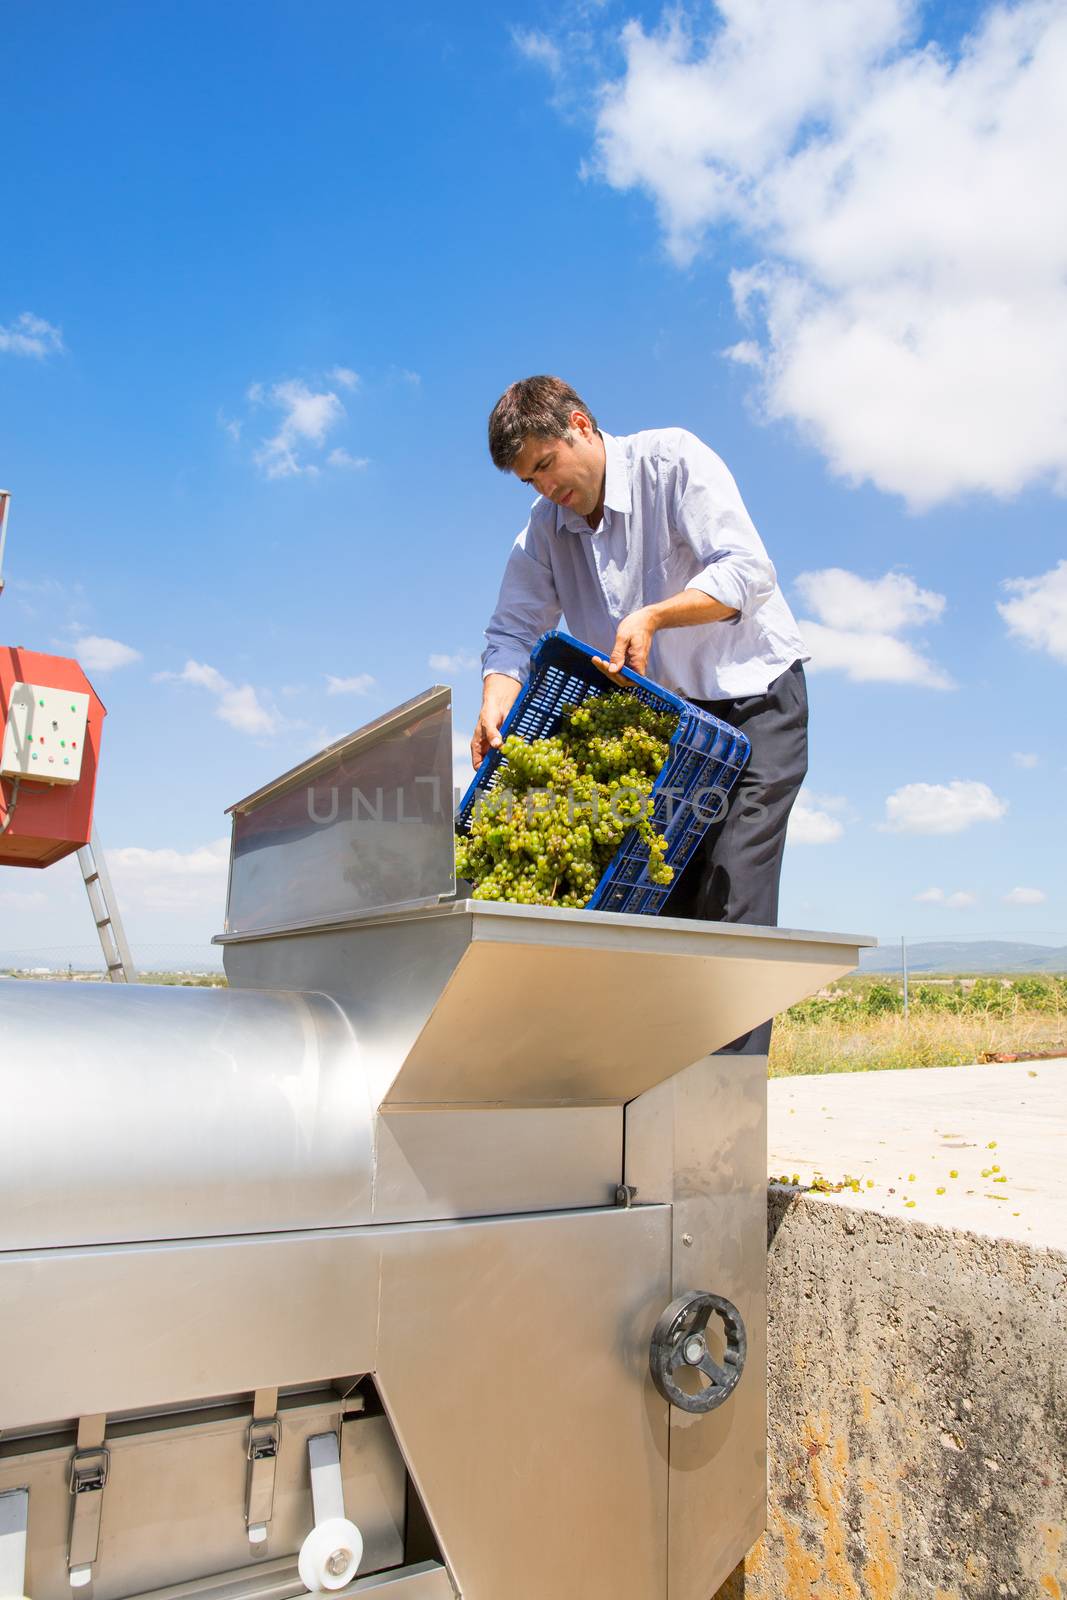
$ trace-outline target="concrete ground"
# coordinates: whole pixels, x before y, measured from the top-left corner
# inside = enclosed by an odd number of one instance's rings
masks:
[[[1067,1162],[1067,1059],[776,1079],[769,1083],[769,1171],[773,1179],[808,1184],[817,1173],[835,1184],[847,1176],[859,1180],[859,1193],[850,1188],[824,1197],[827,1203],[1067,1253],[1067,1190],[1062,1179]]]

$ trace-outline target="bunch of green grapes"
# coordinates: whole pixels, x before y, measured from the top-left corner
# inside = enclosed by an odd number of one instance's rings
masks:
[[[649,849],[649,878],[656,884],[669,884],[675,875],[665,860],[667,841],[653,829],[651,790],[668,754],[677,719],[672,714],[655,711],[625,692],[587,699],[581,706],[565,708],[557,736],[527,742],[512,734],[502,744],[503,770],[500,786],[478,797],[468,834],[458,836],[456,860],[457,875],[471,882],[473,898],[539,905],[585,906],[627,832],[634,827]]]

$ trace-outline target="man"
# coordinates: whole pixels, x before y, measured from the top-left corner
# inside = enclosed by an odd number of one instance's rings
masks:
[[[775,926],[786,822],[807,766],[806,652],[766,551],[724,462],[698,438],[682,429],[659,429],[617,438],[603,432],[578,393],[557,377],[537,376],[512,384],[490,414],[489,447],[495,465],[536,489],[539,496],[508,560],[483,659],[483,701],[471,748],[475,766],[501,742],[500,728],[526,679],[531,648],[565,614],[570,632],[605,654],[598,664],[613,675],[626,665],[745,731],[752,753],[723,820],[713,825],[672,891],[663,914]],[[769,1045],[769,1024],[728,1048],[763,1054]]]

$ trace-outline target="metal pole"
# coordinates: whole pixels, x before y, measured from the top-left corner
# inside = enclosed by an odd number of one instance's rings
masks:
[[[901,961],[903,985],[903,1013],[906,1021],[909,1015],[909,1000],[908,971],[906,949],[906,938],[901,936]]]
[[[2,593],[4,585],[3,572],[3,562],[7,531],[7,524],[10,499],[10,492],[0,490],[0,593]]]

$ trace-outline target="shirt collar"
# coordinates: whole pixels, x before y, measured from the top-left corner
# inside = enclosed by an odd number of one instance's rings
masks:
[[[630,514],[632,510],[632,498],[629,467],[623,447],[619,439],[606,433],[602,433],[605,448],[606,466],[604,507],[623,514]]]
[[[605,474],[604,509],[629,515],[632,511],[632,498],[629,465],[622,444],[618,438],[602,431],[602,437],[605,449]],[[559,524],[575,532],[588,534],[599,530],[591,530],[585,518],[578,513],[572,514],[561,508],[558,513]]]

